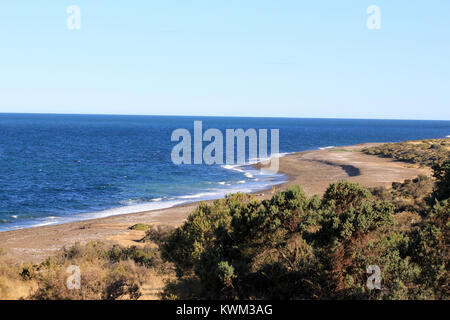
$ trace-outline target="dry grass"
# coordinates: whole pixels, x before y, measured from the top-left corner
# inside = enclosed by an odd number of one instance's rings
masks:
[[[162,291],[165,283],[175,276],[170,265],[162,261],[158,250],[147,246],[143,248],[112,246],[99,242],[92,242],[85,245],[76,245],[63,250],[58,254],[49,258],[40,264],[36,265],[20,265],[0,261],[0,299],[68,300],[114,300],[157,299]],[[66,269],[73,265],[79,267],[81,274],[81,290],[68,289],[67,281],[71,274]]]
[[[422,217],[417,213],[413,212],[409,212],[405,211],[397,214],[394,216],[395,222],[395,229],[398,231],[406,231],[411,230],[412,227],[422,221]]]
[[[364,149],[363,152],[367,154],[393,158],[398,160],[420,165],[423,166],[431,166],[435,163],[441,163],[450,157],[450,139],[430,139],[418,141],[409,141],[398,143],[390,143]]]
[[[0,300],[16,300],[25,298],[30,295],[30,293],[36,290],[37,286],[36,282],[32,281],[24,281],[20,276],[20,268],[17,266],[6,263],[7,262],[0,261]]]

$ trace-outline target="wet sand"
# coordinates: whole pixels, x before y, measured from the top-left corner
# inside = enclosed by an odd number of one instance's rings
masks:
[[[12,231],[0,232],[0,245],[6,253],[4,258],[13,262],[40,262],[65,246],[96,240],[124,245],[140,245],[137,241],[143,237],[144,232],[127,229],[137,223],[173,225],[180,225],[190,213],[194,211],[198,203],[191,203],[166,209],[149,211],[57,225],[31,228]],[[364,147],[378,145],[382,143],[368,143],[359,145],[321,150],[300,152],[280,158],[280,171],[289,177],[289,182],[276,186],[276,190],[282,190],[291,185],[300,184],[308,195],[322,194],[330,183],[341,180],[346,180],[359,183],[366,187],[383,186],[389,186],[393,181],[401,182],[415,177],[419,174],[431,175],[431,171],[427,168],[419,168],[410,164],[380,157],[363,154],[360,150]],[[269,198],[273,190],[266,190],[255,193],[256,198]]]

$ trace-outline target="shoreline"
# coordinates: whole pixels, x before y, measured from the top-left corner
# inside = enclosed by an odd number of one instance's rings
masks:
[[[146,212],[151,212],[208,201],[213,201],[224,197],[228,194],[241,192],[251,194],[257,194],[269,190],[274,186],[278,186],[285,183],[289,180],[289,176],[280,173],[268,174],[269,179],[263,180],[258,174],[260,162],[238,165],[220,165],[226,170],[238,171],[243,173],[247,177],[256,178],[255,181],[261,181],[264,187],[256,187],[251,185],[252,180],[244,181],[233,184],[226,184],[226,187],[214,189],[213,191],[209,190],[201,190],[197,193],[193,194],[184,194],[165,199],[159,198],[159,200],[153,199],[147,202],[101,209],[97,211],[74,213],[73,217],[59,216],[51,216],[32,220],[10,228],[11,229],[0,229],[0,233],[5,232],[13,231],[72,223],[101,219],[115,216],[135,214]],[[280,158],[294,153],[284,153],[279,156]],[[242,188],[237,188],[242,184]],[[261,175],[266,177],[266,174]],[[56,221],[52,222],[53,218]]]
[[[194,211],[199,202],[211,202],[217,199],[212,199],[181,204],[166,208],[132,213],[127,213],[79,221],[20,229],[0,232],[0,245],[6,252],[5,259],[14,262],[29,262],[36,263],[41,261],[64,247],[96,240],[124,245],[142,245],[138,242],[146,232],[127,229],[137,223],[156,224],[178,226]],[[414,178],[419,174],[430,174],[430,169],[422,168],[390,159],[363,154],[360,150],[365,147],[379,145],[384,143],[364,143],[351,146],[327,148],[317,150],[296,152],[279,158],[280,164],[279,172],[287,177],[286,182],[264,189],[250,193],[259,199],[266,199],[272,197],[272,189],[283,190],[292,185],[297,184],[301,185],[307,195],[322,194],[330,183],[340,180],[346,180],[356,182],[366,187],[387,186],[396,181],[401,182],[406,179]],[[255,168],[260,167],[256,163]]]

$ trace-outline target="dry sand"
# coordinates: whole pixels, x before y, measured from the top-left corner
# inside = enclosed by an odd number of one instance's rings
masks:
[[[63,247],[95,240],[126,245],[139,245],[138,241],[145,234],[141,231],[132,231],[127,228],[137,223],[175,225],[180,225],[196,207],[198,203],[192,203],[166,209],[114,216],[86,221],[3,232],[0,232],[0,245],[6,252],[6,259],[15,262],[39,262],[51,255]],[[368,187],[377,186],[388,186],[395,181],[401,182],[406,179],[414,178],[419,174],[425,174],[430,175],[430,170],[426,168],[420,168],[409,164],[375,156],[366,155],[359,151],[364,147],[378,144],[371,143],[345,147],[296,153],[280,159],[280,171],[289,177],[289,182],[276,186],[276,190],[285,189],[288,185],[300,184],[308,195],[322,194],[330,183],[340,180],[346,180],[356,182]],[[271,196],[271,190],[267,190],[256,193],[256,197],[267,198]]]

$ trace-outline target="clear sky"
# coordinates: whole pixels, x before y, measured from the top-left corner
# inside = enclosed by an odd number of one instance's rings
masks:
[[[178,115],[259,116],[357,118],[436,119],[450,120],[450,1],[446,0],[367,0],[140,0],[129,1],[99,0],[0,0],[0,112],[32,112]],[[71,4],[81,7],[81,30],[69,30],[66,25],[67,9]],[[371,5],[378,5],[381,10],[381,30],[369,30],[365,24],[369,16],[365,10]]]

